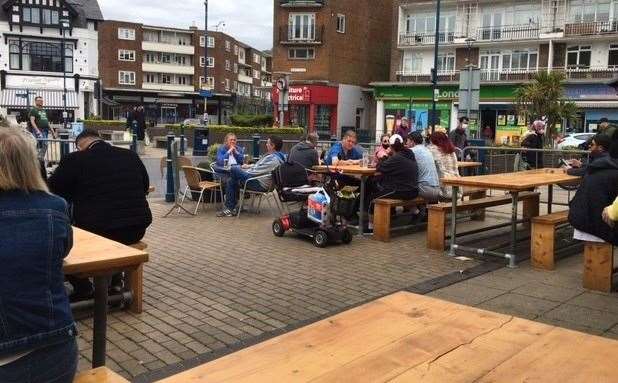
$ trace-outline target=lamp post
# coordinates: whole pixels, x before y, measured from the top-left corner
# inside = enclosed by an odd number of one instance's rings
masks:
[[[436,119],[437,111],[437,104],[439,92],[438,87],[438,65],[439,43],[440,16],[441,1],[437,0],[436,13],[435,35],[434,54],[434,66],[432,70],[432,89],[433,93],[432,102],[432,119],[431,123],[432,129],[432,133],[435,132]]]
[[[471,57],[471,52],[472,46],[476,40],[473,38],[469,37],[465,40],[467,48],[467,60],[468,82],[468,92],[467,92],[469,99],[467,105],[466,117],[470,120],[470,114],[472,90],[472,74],[474,65],[472,64],[470,59]]]
[[[70,21],[64,17],[61,21],[62,36],[61,51],[62,49],[61,56],[63,60],[63,126],[66,132],[67,126],[68,115],[67,108],[67,71],[66,40],[66,31],[70,29]]]
[[[204,44],[205,60],[204,67],[204,83],[208,85],[208,0],[204,0],[205,12],[205,21]],[[207,107],[208,101],[208,97],[205,93],[204,100],[204,124],[207,128],[208,124],[208,114]]]

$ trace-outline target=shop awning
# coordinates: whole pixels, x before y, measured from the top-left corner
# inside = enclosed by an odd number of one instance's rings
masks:
[[[102,97],[101,100],[102,103],[109,106],[116,106],[120,105],[119,103],[107,97]]]
[[[575,103],[578,107],[582,108],[593,109],[618,109],[618,101],[575,101]]]
[[[22,89],[3,89],[0,98],[0,107],[19,109],[23,109],[34,105],[34,99],[39,96],[44,99],[44,109],[63,109],[63,91],[55,90],[29,90],[29,91]],[[76,91],[66,91],[66,109],[78,109],[78,99]],[[29,101],[25,98],[27,93],[29,97]]]

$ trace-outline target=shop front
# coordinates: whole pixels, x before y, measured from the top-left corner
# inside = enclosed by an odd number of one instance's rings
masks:
[[[286,112],[284,110],[284,119],[283,126],[299,126],[305,128],[310,132],[317,132],[321,139],[328,139],[332,136],[337,135],[338,86],[314,85],[308,85],[294,84],[289,87],[289,104]],[[274,106],[273,110],[275,121],[279,122],[279,90],[274,86],[272,96]]]
[[[567,127],[566,133],[594,132],[597,128],[601,118],[607,118],[612,123],[618,125],[618,96],[615,89],[611,86],[604,84],[570,84],[565,87],[565,93],[579,108],[579,112],[577,122],[572,126]]]

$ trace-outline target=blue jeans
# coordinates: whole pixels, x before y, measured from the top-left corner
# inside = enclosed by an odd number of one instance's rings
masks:
[[[229,178],[226,183],[225,193],[226,197],[225,206],[227,209],[232,210],[236,207],[237,201],[237,195],[240,188],[244,187],[245,182],[250,178],[255,176],[245,171],[239,166],[233,166],[230,170]],[[247,183],[247,190],[260,191],[266,191],[257,180],[252,180]]]
[[[37,137],[38,143],[38,150],[39,158],[45,160],[46,153],[48,149],[49,144],[48,139],[49,135],[49,131],[44,129],[42,130],[41,131],[41,137]]]
[[[38,349],[19,359],[7,365],[0,366],[0,382],[5,383],[72,383],[76,370],[78,358],[77,340],[73,338],[68,341],[58,344]]]

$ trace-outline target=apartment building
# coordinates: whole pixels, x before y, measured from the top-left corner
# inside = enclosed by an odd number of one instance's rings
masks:
[[[538,71],[562,71],[567,79],[566,93],[581,109],[578,123],[565,129],[577,132],[594,130],[602,116],[618,123],[618,96],[608,84],[618,73],[618,0],[554,0],[506,1],[500,0],[442,1],[439,32],[435,33],[436,2],[424,0],[397,0],[393,6],[393,17],[397,21],[393,24],[390,81],[373,83],[377,101],[376,130],[381,132],[404,116],[413,121],[418,129],[427,128],[433,93],[430,86],[436,34],[440,45],[438,60],[439,100],[438,104],[440,124],[448,128],[454,128],[458,115],[466,114],[458,109],[458,87],[460,72],[470,65],[480,68],[481,79],[479,119],[473,122],[476,129],[488,126],[493,129],[498,142],[517,140],[520,130],[528,123],[523,116],[518,116],[513,105],[514,92],[520,85],[530,81]]]
[[[285,124],[299,125],[317,132],[323,137],[339,136],[343,130],[354,129],[365,140],[373,139],[375,104],[369,84],[374,81],[384,81],[389,79],[392,13],[392,0],[276,0],[274,4],[274,34],[273,67],[276,72],[288,72],[291,77],[289,106],[285,112]],[[278,120],[278,89],[273,89],[274,114]]]
[[[12,115],[24,118],[28,108],[34,104],[34,97],[43,96],[50,122],[60,124],[63,120],[64,97],[66,87],[66,105],[69,121],[98,113],[95,97],[95,85],[99,79],[98,64],[98,37],[97,28],[103,18],[97,0],[70,1],[58,0],[15,0],[3,2],[0,11],[0,31],[4,42],[0,46],[0,114],[7,116]]]
[[[260,107],[267,109],[270,104],[270,94],[262,90],[262,68],[263,54],[222,32],[209,31],[207,40],[203,30],[193,27],[183,29],[152,26],[122,21],[105,21],[98,30],[101,38],[100,53],[100,67],[103,86],[103,114],[105,118],[124,118],[129,109],[137,105],[144,105],[147,121],[151,124],[160,124],[180,122],[188,118],[202,117],[204,113],[204,98],[200,96],[200,90],[209,90],[211,94],[207,103],[209,122],[213,124],[228,123],[230,114],[253,107],[253,112],[258,112]]]

